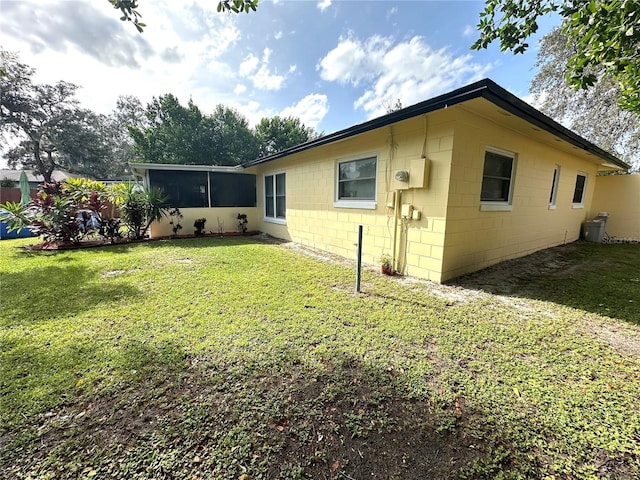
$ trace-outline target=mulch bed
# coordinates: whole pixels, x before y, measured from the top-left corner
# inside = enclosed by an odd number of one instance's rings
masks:
[[[209,233],[201,235],[189,234],[172,236],[174,235],[140,239],[136,239],[120,238],[113,241],[107,240],[85,240],[78,243],[43,242],[33,245],[23,247],[24,250],[31,251],[49,251],[72,250],[121,245],[159,241],[193,238],[240,236],[253,236],[258,235],[262,232],[256,231],[248,231],[243,233],[238,232]]]

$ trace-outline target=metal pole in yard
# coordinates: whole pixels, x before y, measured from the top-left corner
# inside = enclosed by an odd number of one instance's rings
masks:
[[[358,294],[360,292],[361,278],[362,251],[363,225],[358,225],[358,238],[357,249],[356,272],[356,285],[355,289]]]

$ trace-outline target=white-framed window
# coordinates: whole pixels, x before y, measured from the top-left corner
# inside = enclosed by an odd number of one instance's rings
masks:
[[[550,196],[549,203],[549,209],[556,209],[556,204],[558,189],[560,172],[561,166],[556,164],[554,168],[553,177]]]
[[[357,158],[338,160],[336,167],[336,190],[334,206],[348,208],[353,208],[376,209],[377,179],[377,155],[370,155]]]
[[[278,172],[264,175],[264,220],[275,223],[286,224],[286,176],[285,172]]]
[[[485,156],[481,192],[481,210],[511,210],[516,164],[516,154],[514,153],[492,147],[487,147],[485,151]]]
[[[587,180],[588,177],[586,173],[578,172],[576,178],[576,182],[573,196],[572,203],[573,208],[584,208],[584,199],[586,194]]]

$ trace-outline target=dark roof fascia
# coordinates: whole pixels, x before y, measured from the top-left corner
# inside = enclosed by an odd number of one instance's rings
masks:
[[[244,168],[264,163],[338,141],[383,127],[460,103],[481,96],[483,80],[467,86],[391,113],[351,127],[290,148],[269,156],[260,158],[243,164]]]
[[[499,107],[519,117],[541,129],[546,131],[578,148],[583,150],[626,170],[630,169],[630,165],[565,127],[531,106],[492,81],[488,80],[487,90],[481,96]]]
[[[507,111],[556,136],[623,169],[628,170],[630,166],[613,155],[600,148],[561,125],[498,85],[490,79],[484,79],[479,81],[414,105],[328,135],[282,151],[267,157],[260,158],[243,164],[245,168],[275,160],[364,133],[418,116],[426,114],[477,98],[484,98]]]

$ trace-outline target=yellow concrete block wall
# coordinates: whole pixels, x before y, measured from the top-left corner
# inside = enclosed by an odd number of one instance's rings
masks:
[[[607,212],[609,216],[606,228],[607,235],[620,239],[640,240],[640,174],[626,175],[598,176],[595,180],[595,189],[590,211],[589,218],[595,218],[599,212]]]
[[[446,219],[446,239],[444,247],[443,281],[502,261],[531,253],[535,251],[578,239],[582,223],[586,218],[594,189],[597,165],[571,147],[558,147],[559,143],[551,137],[542,142],[502,126],[464,109],[456,109],[457,118],[451,168],[450,189]],[[513,181],[511,211],[487,211],[482,209],[480,199],[485,152],[488,146],[516,154],[515,177]],[[572,202],[578,172],[587,174],[586,194],[583,206],[575,206]],[[560,174],[555,208],[550,208],[549,199],[551,192],[555,165],[560,165]]]
[[[193,234],[195,230],[194,225],[195,220],[201,218],[206,218],[205,229],[207,233],[212,232],[217,233],[219,228],[219,221],[223,232],[238,232],[238,225],[237,216],[239,213],[246,214],[248,222],[248,230],[259,230],[259,224],[258,211],[257,207],[217,207],[215,208],[179,208],[183,218],[179,221],[183,228],[179,231],[178,235],[186,235]],[[173,235],[172,226],[169,222],[171,221],[171,217],[165,217],[159,222],[153,222],[150,228],[150,237],[155,238]]]
[[[421,212],[421,220],[398,221],[397,255],[402,273],[439,281],[444,240],[444,217],[446,210],[448,181],[453,134],[452,113],[444,111],[431,114],[429,118],[419,117],[357,136],[341,142],[317,148],[258,166],[257,195],[261,221],[258,229],[273,236],[293,241],[350,258],[356,258],[357,225],[363,224],[363,263],[379,265],[382,254],[393,254],[394,210],[386,205],[394,200],[394,191],[398,186],[394,178],[396,170],[410,170],[411,162],[425,154],[430,163],[429,182],[427,189],[402,190],[400,203],[409,203]],[[336,192],[336,171],[338,161],[362,158],[370,155],[377,155],[377,188],[375,208],[345,208],[334,205]],[[280,172],[286,173],[286,224],[273,223],[264,217],[264,176]],[[431,242],[437,249],[431,251]]]

